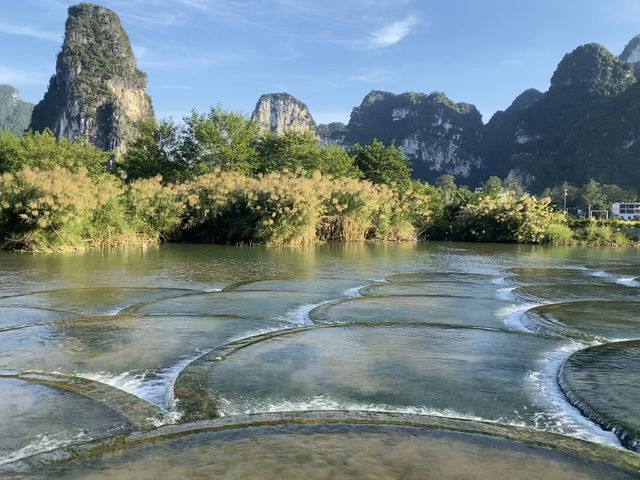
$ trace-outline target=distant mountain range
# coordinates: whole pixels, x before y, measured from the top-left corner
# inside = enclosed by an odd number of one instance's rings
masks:
[[[431,181],[443,174],[453,174],[462,183],[474,185],[492,175],[515,178],[534,191],[565,181],[581,185],[591,179],[640,189],[640,82],[640,40],[640,35],[631,40],[619,57],[597,44],[582,45],[564,57],[553,74],[548,91],[526,90],[504,111],[497,112],[485,125],[477,108],[473,104],[452,102],[444,93],[395,93],[371,91],[353,111],[347,125],[336,123],[317,126],[305,103],[286,93],[262,95],[252,115],[264,131],[281,133],[290,129],[315,132],[323,142],[343,145],[366,144],[375,139],[399,146],[412,163],[415,178]],[[49,127],[60,138],[86,138],[99,148],[122,152],[135,132],[137,120],[154,117],[151,102],[146,93],[146,75],[137,68],[128,37],[115,13],[103,7],[82,3],[70,8],[64,43],[45,98],[36,106],[21,101],[16,90],[8,86],[0,86],[0,127],[21,134],[28,126],[37,132]]]
[[[474,185],[491,175],[518,179],[534,191],[565,181],[582,185],[591,179],[636,188],[640,187],[640,86],[634,72],[640,70],[640,35],[631,41],[620,58],[615,56],[602,46],[595,44],[582,45],[564,57],[553,75],[550,88],[545,93],[532,89],[520,94],[508,109],[497,112],[485,125],[475,105],[451,102],[444,93],[407,93],[399,95],[377,91],[370,92],[359,107],[354,108],[349,123],[343,127],[319,125],[319,131],[325,140],[342,144],[367,143],[375,138],[400,146],[411,161],[417,178],[431,181],[441,174],[454,174],[461,183]]]
[[[0,130],[7,130],[16,134],[21,134],[28,128],[30,121],[34,105],[23,101],[20,98],[18,90],[8,85],[0,85]]]

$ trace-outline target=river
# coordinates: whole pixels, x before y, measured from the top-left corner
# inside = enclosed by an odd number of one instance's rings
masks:
[[[78,255],[35,255],[0,253],[0,472],[16,478],[291,478],[429,478],[537,478],[636,478],[640,445],[640,256],[636,250],[449,243],[375,243],[326,245],[280,249],[175,244],[141,250],[94,251]],[[131,446],[111,450],[116,439]],[[97,448],[110,453],[88,455]]]

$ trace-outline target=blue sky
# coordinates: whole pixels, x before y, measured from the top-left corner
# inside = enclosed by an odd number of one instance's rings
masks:
[[[250,113],[261,93],[288,91],[308,104],[317,122],[347,121],[352,108],[372,89],[428,92],[443,91],[455,101],[474,103],[487,121],[496,110],[506,108],[517,94],[530,87],[546,90],[553,71],[563,55],[582,43],[599,42],[617,55],[631,38],[640,32],[640,0],[212,0],[102,0],[97,2],[118,12],[130,37],[140,66],[149,75],[149,90],[158,116],[179,119],[194,109],[203,111],[218,103],[227,109]],[[0,82],[17,86],[25,100],[37,102],[43,95],[62,41],[67,7],[77,2],[65,0],[0,0]]]

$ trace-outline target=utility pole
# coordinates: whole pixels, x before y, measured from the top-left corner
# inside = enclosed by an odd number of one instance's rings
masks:
[[[565,216],[567,213],[567,199],[568,191],[566,187],[564,190],[564,208]]]
[[[588,207],[588,218],[590,221],[592,217],[591,212],[591,204],[589,204]]]

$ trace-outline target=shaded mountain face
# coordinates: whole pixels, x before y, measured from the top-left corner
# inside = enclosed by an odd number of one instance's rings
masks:
[[[84,3],[69,8],[64,42],[56,64],[56,72],[50,81],[48,90],[44,98],[34,109],[31,124],[32,130],[41,131],[48,128],[59,138],[85,138],[98,148],[109,151],[123,152],[129,139],[136,134],[136,124],[143,119],[153,117],[151,101],[146,92],[147,75],[138,70],[128,37],[115,13],[100,6]]]
[[[347,130],[347,126],[341,122],[332,122],[327,124],[319,124],[316,128],[316,132],[322,144],[327,145],[345,145],[345,138]]]
[[[550,89],[544,94],[530,90],[521,95],[506,111],[496,113],[486,127],[485,155],[489,172],[500,176],[517,178],[535,191],[565,181],[580,184],[592,179],[629,186],[640,186],[640,172],[622,177],[617,173],[628,169],[624,163],[630,161],[636,138],[640,139],[638,104],[639,98],[633,68],[597,44],[589,44],[580,47],[564,57],[553,76]]]
[[[353,110],[344,137],[344,144],[368,144],[376,138],[386,144],[394,143],[402,149],[413,165],[414,177],[426,180],[432,180],[443,174],[451,174],[468,181],[481,177],[486,165],[482,156],[483,128],[482,118],[475,106],[464,103],[454,103],[441,93],[424,94],[420,93],[407,93],[399,95],[380,91],[372,91],[366,96],[361,105]]]
[[[302,102],[293,96],[287,93],[275,93],[262,95],[258,101],[252,115],[252,119],[258,122],[261,130],[279,134],[292,130],[303,132],[315,130],[316,126],[315,122],[307,106]]]
[[[19,136],[28,128],[34,105],[23,101],[20,98],[18,90],[8,85],[0,85],[0,130],[7,130]]]
[[[627,44],[620,57],[622,61],[633,66],[635,71],[636,77],[640,77],[640,35],[635,37]]]

